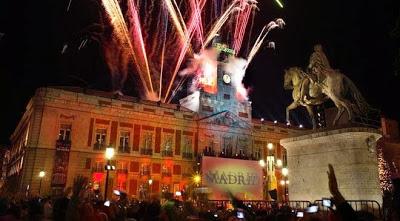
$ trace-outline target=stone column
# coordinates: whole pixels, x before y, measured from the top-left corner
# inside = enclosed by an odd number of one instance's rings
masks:
[[[305,200],[312,201],[331,196],[328,186],[328,179],[327,174],[328,168],[328,164],[332,164],[335,170],[340,191],[347,200],[375,200],[382,204],[382,197],[379,183],[378,166],[376,150],[376,142],[381,136],[380,131],[370,128],[356,127],[352,128],[337,129],[319,132],[283,139],[279,142],[287,149],[287,154],[289,174],[289,196],[290,200]]]

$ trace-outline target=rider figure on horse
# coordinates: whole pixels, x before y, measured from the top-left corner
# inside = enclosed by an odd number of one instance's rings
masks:
[[[314,46],[314,51],[310,57],[308,68],[310,72],[311,81],[312,79],[318,83],[322,83],[325,77],[325,73],[331,69],[331,67],[321,45],[319,44],[318,44]]]
[[[331,67],[327,58],[320,44],[318,44],[314,46],[314,51],[311,55],[309,61],[308,70],[302,84],[301,97],[302,99],[299,101],[303,104],[309,104],[312,102],[308,96],[307,98],[307,93],[310,88],[310,83],[320,86],[325,78],[325,73],[331,69]]]

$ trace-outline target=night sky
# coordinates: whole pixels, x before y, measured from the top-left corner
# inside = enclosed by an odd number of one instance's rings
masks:
[[[400,97],[400,78],[394,75],[394,62],[400,47],[400,39],[393,38],[390,34],[395,27],[400,11],[400,1],[396,0],[389,1],[355,0],[351,1],[339,0],[286,0],[284,9],[279,8],[273,0],[259,0],[260,13],[258,12],[253,30],[253,38],[261,29],[262,25],[275,18],[280,17],[284,19],[287,25],[284,30],[276,30],[268,37],[276,43],[275,51],[264,47],[250,65],[244,83],[253,89],[250,97],[253,102],[254,117],[283,121],[285,108],[291,100],[291,92],[283,90],[283,69],[294,66],[306,67],[314,44],[319,43],[323,45],[332,67],[338,69],[351,78],[371,105],[381,110],[384,115],[396,119],[400,119]],[[28,101],[38,87],[53,85],[87,86],[94,89],[111,90],[110,79],[106,65],[98,47],[90,44],[83,50],[62,56],[60,52],[65,42],[79,40],[76,33],[82,28],[91,23],[97,12],[91,8],[97,7],[93,1],[85,0],[72,0],[70,11],[66,11],[69,0],[28,1],[2,0],[0,4],[0,32],[5,34],[0,40],[0,75],[1,89],[0,98],[2,109],[0,117],[1,126],[0,135],[0,144],[8,144],[11,135],[24,111]],[[296,111],[292,116],[296,123],[308,124],[304,111]],[[128,95],[136,95],[130,78],[123,92]]]

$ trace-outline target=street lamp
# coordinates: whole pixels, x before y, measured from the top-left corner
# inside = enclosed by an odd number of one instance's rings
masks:
[[[283,163],[281,159],[277,159],[276,164],[277,167],[282,167]]]
[[[271,150],[273,149],[274,145],[272,143],[268,143],[267,146],[268,149]]]
[[[110,147],[108,147],[107,149],[106,147],[105,157],[107,160],[111,160],[115,153],[115,152],[114,148]]]
[[[110,147],[108,147],[107,149],[106,147],[105,157],[107,160],[107,165],[105,166],[106,174],[105,192],[104,195],[105,200],[107,200],[108,185],[109,173],[110,170],[115,170],[115,166],[112,166],[110,161],[113,157],[115,153],[115,152],[114,148]]]
[[[282,168],[282,175],[286,177],[288,175],[289,171],[287,168]]]
[[[200,184],[201,180],[201,176],[198,174],[197,174],[193,176],[193,182],[198,186]]]
[[[42,180],[46,173],[44,172],[46,171],[40,171],[39,174],[40,181],[39,186],[39,196],[41,192],[41,190]]]
[[[261,167],[265,167],[266,165],[266,164],[265,160],[261,159],[260,161],[259,159],[259,164]]]
[[[149,187],[149,198],[151,198],[152,187],[151,189],[152,186],[151,186],[153,182],[153,181],[150,177],[148,181]]]
[[[286,168],[282,168],[282,174],[284,178],[284,180],[281,180],[281,185],[285,186],[284,187],[284,191],[285,201],[287,201],[287,196],[288,194],[287,187],[289,183],[289,179],[288,181],[287,177],[289,173],[289,172],[288,168],[284,167]]]

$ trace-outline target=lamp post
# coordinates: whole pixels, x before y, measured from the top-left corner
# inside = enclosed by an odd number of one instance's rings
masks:
[[[284,179],[280,181],[281,185],[285,186],[284,187],[284,199],[286,203],[288,200],[288,194],[287,187],[289,183],[289,180],[287,178],[289,171],[287,168],[282,168],[282,174],[284,178]]]
[[[45,175],[45,170],[44,172],[43,170],[39,172],[40,183],[39,184],[39,192],[38,190],[40,196],[41,190],[42,180]]]
[[[276,164],[277,167],[281,168],[283,164],[283,163],[281,159],[277,159]]]
[[[267,155],[267,163],[266,161],[267,167],[267,192],[272,189],[272,182],[274,174],[274,154],[273,150],[274,148],[274,144],[270,142],[267,145],[268,154]]]
[[[268,143],[267,145],[268,151],[268,155],[272,155],[270,153],[274,146],[272,143]]]
[[[201,177],[198,173],[193,176],[193,181],[196,185],[198,187],[201,181]]]
[[[149,178],[148,182],[149,186],[149,199],[151,199],[152,188],[152,184],[153,182],[152,178]]]
[[[104,197],[106,201],[107,199],[108,187],[109,171],[116,169],[114,168],[116,167],[111,165],[111,160],[113,157],[115,152],[114,148],[110,147],[108,147],[107,149],[106,147],[105,157],[107,160],[107,165],[105,166],[106,174],[105,186],[105,190]]]
[[[262,172],[263,178],[262,176],[263,182],[263,199],[266,199],[267,196],[268,186],[266,188],[265,184],[266,174],[267,176],[265,169],[266,163],[264,159],[260,159],[262,160],[259,160],[259,164],[262,168],[262,170],[263,174]]]

